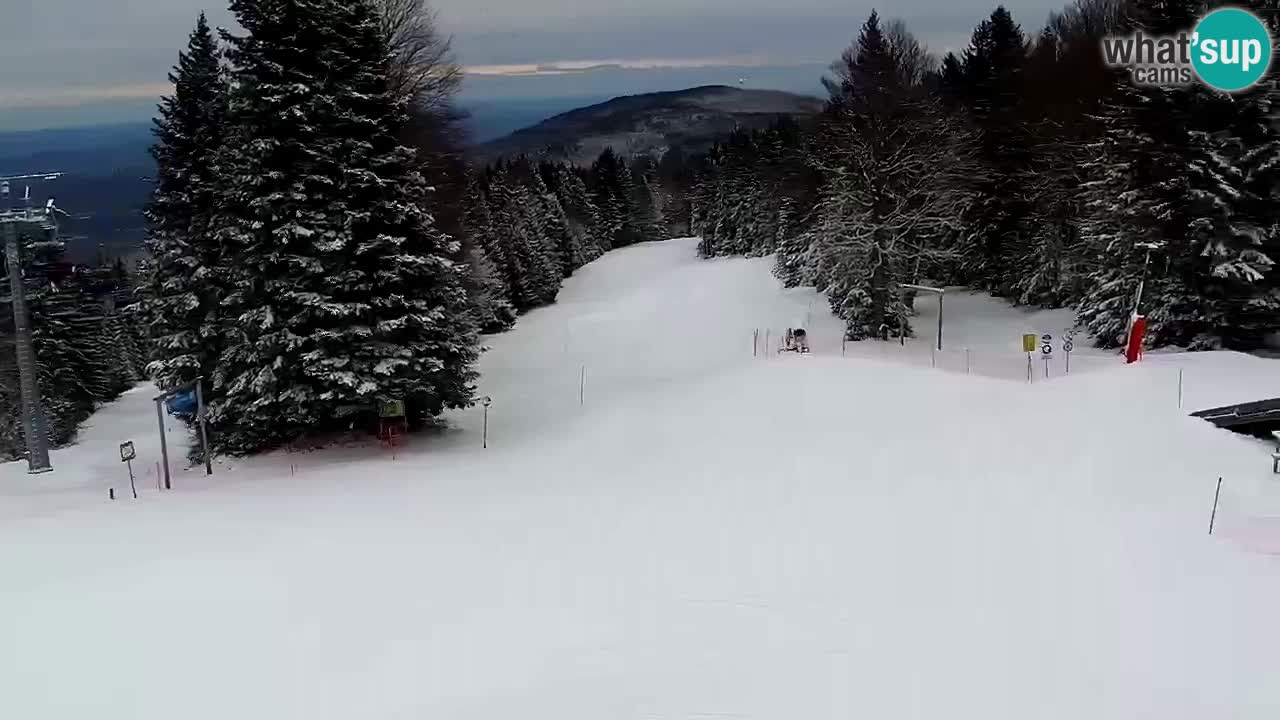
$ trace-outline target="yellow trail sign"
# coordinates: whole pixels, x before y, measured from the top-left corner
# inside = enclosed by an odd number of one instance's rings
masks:
[[[1035,351],[1037,346],[1037,335],[1033,333],[1031,334],[1024,334],[1022,337],[1023,351],[1029,353]]]

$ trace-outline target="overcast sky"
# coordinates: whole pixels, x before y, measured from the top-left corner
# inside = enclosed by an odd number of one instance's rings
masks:
[[[459,60],[479,73],[508,72],[506,66],[581,61],[621,62],[643,67],[664,61],[682,66],[726,64],[782,65],[825,62],[838,54],[876,3],[864,0],[505,0],[434,0],[444,30],[454,35]],[[0,125],[13,125],[18,117],[52,117],[75,114],[91,115],[93,108],[130,101],[150,101],[166,89],[166,74],[200,10],[205,10],[214,24],[228,26],[232,19],[220,0],[0,0]],[[898,0],[880,3],[883,16],[900,17],[935,51],[963,45],[973,26],[995,6],[986,0]],[[1064,0],[1012,0],[1006,3],[1027,32],[1033,32]]]

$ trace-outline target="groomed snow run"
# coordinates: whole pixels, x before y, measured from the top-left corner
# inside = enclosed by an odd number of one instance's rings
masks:
[[[523,317],[516,331],[490,339],[480,391],[492,397],[486,451],[481,407],[452,415],[452,429],[391,453],[372,444],[219,463],[214,476],[175,471],[173,492],[140,482],[140,499],[106,500],[106,487],[122,488],[117,442],[154,443],[154,408],[142,387],[98,415],[79,446],[54,453],[55,474],[29,477],[18,463],[0,467],[0,718],[126,720],[430,719],[435,720],[940,720],[1277,719],[1280,713],[1280,479],[1273,478],[1268,444],[1231,435],[1184,414],[1208,405],[1280,395],[1276,362],[1228,353],[1154,356],[1134,368],[1097,353],[1084,371],[1027,384],[1016,336],[1069,318],[1038,318],[990,301],[955,304],[956,332],[969,325],[970,354],[1013,361],[1013,377],[931,367],[926,336],[895,355],[873,343],[841,348],[838,323],[810,290],[781,290],[764,259],[695,260],[693,239],[616,250],[568,280],[560,304]],[[751,351],[756,328],[776,333],[805,317],[816,352],[809,356]],[[1217,477],[1225,477],[1214,536],[1206,533]],[[1184,378],[1184,408],[1176,402],[1179,370]]]

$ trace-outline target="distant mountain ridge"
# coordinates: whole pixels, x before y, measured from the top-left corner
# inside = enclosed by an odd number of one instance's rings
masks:
[[[598,104],[566,112],[498,139],[477,145],[474,154],[480,161],[491,161],[504,156],[526,155],[568,160],[582,164],[588,163],[607,147],[628,155],[660,155],[668,149],[677,148],[689,152],[704,150],[718,138],[738,127],[756,128],[765,126],[780,116],[800,118],[813,115],[822,108],[822,100],[779,90],[744,89],[720,85],[712,85],[673,91],[623,96]]]

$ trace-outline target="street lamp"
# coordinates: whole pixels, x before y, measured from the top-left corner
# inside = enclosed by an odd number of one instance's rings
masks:
[[[936,342],[936,347],[938,351],[942,351],[943,325],[943,301],[945,293],[945,288],[908,284],[899,286],[903,289],[936,294],[938,298],[938,318]]]

